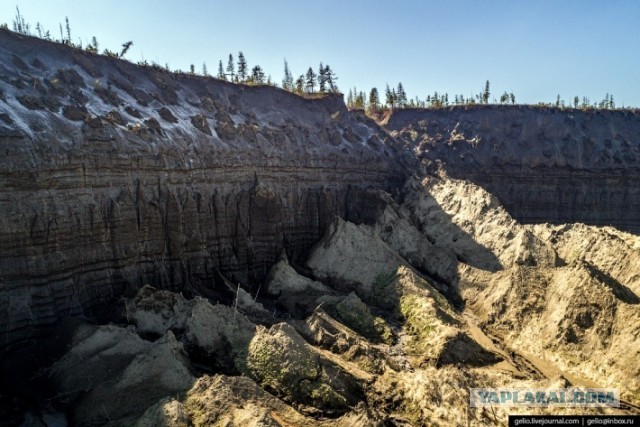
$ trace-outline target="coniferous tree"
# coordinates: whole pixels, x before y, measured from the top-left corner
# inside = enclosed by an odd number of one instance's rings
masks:
[[[128,51],[133,44],[133,42],[131,41],[129,41],[122,44],[122,49],[119,55],[120,58],[124,57],[124,56]]]
[[[393,109],[395,106],[395,97],[388,84],[386,84],[385,93],[385,99],[387,107]]]
[[[367,102],[366,95],[364,92],[360,91],[356,97],[355,100],[355,108],[357,109],[364,110]]]
[[[397,95],[396,100],[396,102],[400,108],[404,107],[406,105],[407,101],[407,96],[403,86],[401,82],[399,82],[398,85],[396,95]]]
[[[326,81],[325,68],[321,62],[319,66],[318,73],[318,80],[319,92],[324,93],[326,90]]]
[[[65,17],[66,27],[67,36],[66,43],[70,45],[71,45],[71,37],[70,26],[68,17]]]
[[[283,79],[282,84],[283,89],[290,91],[294,91],[294,84],[292,75],[289,69],[286,59],[284,61],[284,75]]]
[[[100,51],[99,50],[99,45],[96,37],[94,35],[92,38],[92,45],[96,52]]]
[[[514,94],[512,93],[510,93],[510,98],[512,105],[515,105],[516,99]]]
[[[243,82],[247,80],[247,63],[245,58],[243,52],[240,51],[238,55],[238,77],[241,82]]]
[[[354,100],[353,93],[351,89],[350,88],[347,97],[347,107],[349,108],[353,108]]]
[[[579,97],[577,96],[575,96],[573,100],[574,108],[576,108],[576,110],[579,106]]]
[[[262,69],[259,65],[257,65],[252,68],[251,81],[255,84],[264,84],[265,80],[265,74]]]
[[[227,67],[226,70],[230,81],[235,81],[235,76],[236,78],[235,72],[235,68],[233,56],[232,54],[229,54]]]
[[[221,60],[219,60],[218,68],[218,72],[217,76],[219,79],[226,80],[226,76],[224,72],[223,64]]]
[[[203,76],[209,76],[207,67],[206,62],[203,62],[202,68],[202,72]]]
[[[305,77],[304,75],[300,75],[296,81],[296,85],[295,90],[297,93],[302,93],[304,92],[305,84]]]
[[[18,33],[20,34],[24,34],[28,35],[27,26],[24,19],[19,10],[18,6],[16,6],[16,16],[13,22],[13,31]]]
[[[328,64],[327,66],[326,64],[324,74],[326,83],[328,86],[329,91],[333,92],[337,92],[338,90],[336,85],[335,82],[338,78]]]
[[[368,108],[370,112],[374,112],[378,111],[379,105],[379,96],[377,88],[373,87],[370,92],[369,97]]]
[[[39,38],[42,38],[42,28],[39,22],[37,22],[36,27],[36,31],[38,35]]]
[[[313,93],[316,83],[316,74],[310,66],[306,74],[305,85],[305,89],[306,89],[308,93]]]
[[[487,79],[484,90],[482,94],[482,101],[484,104],[488,104],[490,96],[490,83]]]
[[[588,97],[583,97],[582,102],[582,108],[588,108],[590,103],[590,101]]]

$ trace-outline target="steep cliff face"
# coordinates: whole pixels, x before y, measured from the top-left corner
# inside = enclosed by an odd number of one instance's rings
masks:
[[[143,67],[0,30],[0,308],[1,348],[34,336],[39,326],[53,323],[65,315],[92,314],[92,309],[119,297],[127,286],[147,283],[163,288],[205,294],[225,300],[215,283],[219,272],[251,289],[285,250],[293,260],[302,256],[323,234],[334,214],[356,222],[366,221],[377,206],[369,187],[393,192],[404,180],[401,147],[372,123],[347,111],[339,95],[310,100],[270,87],[249,87],[196,76],[171,74],[159,68]]]
[[[522,222],[533,223],[550,222],[554,223],[583,222],[595,225],[611,225],[637,234],[640,230],[640,111],[586,111],[531,107],[491,106],[455,107],[436,110],[397,110],[383,119],[382,124],[396,136],[401,136],[431,170],[444,169],[449,176],[470,180],[482,186],[501,200],[512,215]]]

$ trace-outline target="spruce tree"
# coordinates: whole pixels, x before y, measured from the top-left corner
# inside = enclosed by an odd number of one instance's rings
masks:
[[[403,86],[401,82],[399,82],[398,85],[396,93],[397,94],[396,101],[397,105],[401,108],[405,106],[407,102],[407,96]]]
[[[26,34],[25,29],[26,25],[24,19],[20,13],[18,6],[16,6],[16,16],[13,22],[13,31],[20,34]]]
[[[223,64],[221,60],[219,60],[218,71],[217,77],[220,79],[225,80],[226,80],[226,76],[224,72]]]
[[[315,73],[311,67],[310,66],[306,74],[305,85],[305,87],[308,93],[313,93],[316,83],[316,77],[317,77]]]
[[[356,97],[355,100],[355,108],[357,109],[364,110],[367,102],[366,96],[364,92],[360,91]]]
[[[264,84],[265,80],[265,74],[262,69],[259,65],[257,65],[253,67],[251,77],[251,81],[255,84]]]
[[[247,63],[245,58],[243,52],[240,51],[238,55],[238,76],[240,81],[242,82],[246,81],[247,77]]]
[[[379,105],[379,96],[378,91],[376,87],[373,87],[370,92],[369,97],[368,108],[370,112],[374,112],[378,111]]]
[[[300,75],[296,81],[296,86],[295,91],[298,93],[303,93],[305,85],[305,79],[304,75]]]
[[[393,109],[395,106],[395,98],[388,84],[387,83],[385,90],[385,95],[386,103],[387,107]]]
[[[286,59],[284,61],[284,75],[283,79],[282,84],[283,89],[290,91],[294,91],[294,84],[292,75],[289,69]]]
[[[208,76],[208,71],[207,67],[206,62],[203,62],[202,68],[202,72],[203,76]]]
[[[232,54],[229,54],[227,67],[226,70],[230,81],[235,81],[235,70],[234,59]]]
[[[328,89],[332,92],[337,92],[337,87],[335,83],[337,79],[337,77],[328,64],[327,66],[326,64],[324,73],[325,77],[326,84],[328,85]]]
[[[70,45],[71,45],[71,37],[70,26],[68,17],[65,17],[66,27],[67,36],[66,43]]]
[[[318,77],[319,92],[324,93],[326,90],[326,80],[325,69],[322,63],[322,61],[319,66]]]
[[[119,55],[120,58],[123,58],[133,44],[133,42],[131,41],[129,41],[122,44],[122,49]]]
[[[489,80],[487,80],[485,86],[485,88],[482,94],[482,101],[484,104],[488,104],[490,96],[490,84]]]

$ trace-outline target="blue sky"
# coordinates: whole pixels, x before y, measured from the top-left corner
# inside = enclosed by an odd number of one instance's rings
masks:
[[[514,92],[519,103],[554,102],[558,94],[567,101],[576,95],[589,97],[592,102],[603,99],[606,93],[613,93],[617,105],[640,106],[640,0],[600,0],[507,0],[470,1],[456,0],[375,1],[355,0],[261,0],[197,1],[135,0],[83,1],[61,0],[1,0],[0,21],[12,25],[16,4],[27,21],[34,25],[38,21],[55,36],[59,37],[58,25],[68,16],[71,24],[72,38],[87,43],[95,34],[102,48],[118,50],[125,41],[132,40],[134,44],[126,58],[135,62],[143,59],[185,70],[193,63],[199,71],[205,61],[210,73],[214,73],[221,58],[226,65],[227,54],[243,51],[250,67],[258,64],[279,83],[282,79],[283,59],[287,59],[294,76],[304,73],[309,66],[317,67],[321,61],[332,66],[339,78],[338,85],[345,94],[354,85],[367,92],[375,85],[379,89],[402,82],[409,96],[424,98],[435,91],[470,96],[481,91],[487,78],[492,84],[492,98],[505,91]]]

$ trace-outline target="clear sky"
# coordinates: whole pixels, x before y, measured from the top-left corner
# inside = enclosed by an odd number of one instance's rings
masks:
[[[131,40],[135,43],[126,57],[133,62],[145,60],[187,71],[192,62],[200,72],[205,61],[210,73],[215,74],[220,58],[226,66],[227,54],[243,51],[250,67],[258,64],[279,83],[282,78],[285,57],[295,77],[312,65],[316,71],[320,62],[330,65],[338,76],[338,86],[345,93],[354,86],[367,92],[375,85],[381,91],[388,82],[392,87],[402,82],[409,97],[418,96],[422,99],[435,91],[470,96],[481,91],[487,78],[491,82],[492,98],[505,91],[514,92],[519,103],[554,102],[558,94],[567,101],[576,95],[589,97],[591,102],[603,100],[606,93],[613,93],[617,105],[640,106],[640,0],[408,0],[404,1],[342,0],[229,0],[225,1],[167,0],[1,0],[0,5],[0,22],[13,23],[16,4],[33,28],[37,20],[58,39],[60,25],[68,15],[74,42],[81,38],[85,45],[95,34],[102,49],[119,50],[122,43]]]

